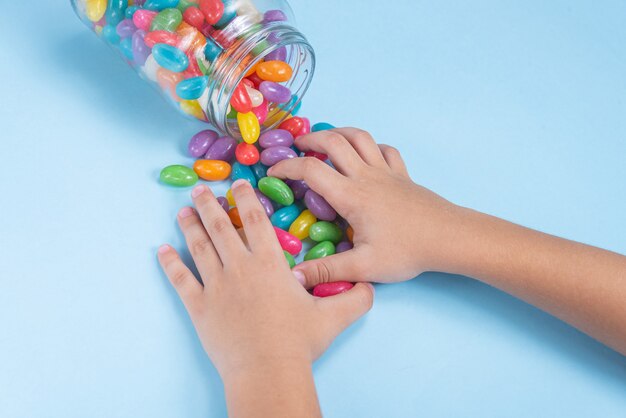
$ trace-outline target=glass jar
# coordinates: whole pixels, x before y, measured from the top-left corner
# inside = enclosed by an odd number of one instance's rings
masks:
[[[290,79],[280,83],[291,91],[291,100],[282,103],[264,102],[268,112],[256,107],[254,112],[260,123],[261,131],[272,129],[289,116],[299,105],[311,82],[315,66],[314,51],[305,38],[296,28],[292,10],[285,0],[70,0],[73,8],[82,21],[110,46],[147,81],[154,85],[169,102],[186,115],[209,123],[222,133],[237,138],[241,137],[235,111],[230,107],[231,99],[245,76],[254,80],[257,64],[277,60],[287,62],[293,71]],[[258,88],[258,76],[254,87]]]

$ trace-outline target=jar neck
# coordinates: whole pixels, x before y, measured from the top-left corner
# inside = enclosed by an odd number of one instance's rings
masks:
[[[236,120],[227,118],[230,100],[235,88],[249,71],[269,53],[283,47],[287,49],[287,62],[293,69],[292,78],[284,84],[297,99],[281,105],[271,105],[265,124],[260,125],[262,132],[273,128],[279,124],[288,117],[304,95],[311,82],[315,67],[315,56],[312,48],[304,36],[293,27],[283,24],[275,24],[259,28],[253,25],[246,31],[238,31],[237,36],[234,42],[228,39],[228,33],[221,34],[226,38],[223,42],[231,43],[212,64],[209,70],[211,74],[211,80],[208,91],[208,102],[206,112],[209,122],[221,132],[238,139],[240,135]]]

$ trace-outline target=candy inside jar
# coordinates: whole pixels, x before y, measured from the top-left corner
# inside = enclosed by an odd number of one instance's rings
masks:
[[[243,138],[249,144],[254,143],[261,133],[276,126],[297,111],[312,79],[315,65],[314,51],[303,35],[296,29],[293,14],[287,2],[279,0],[73,0],[72,4],[79,17],[100,37],[113,48],[146,80],[156,87],[170,103],[186,115],[212,124],[222,134],[235,138]]]

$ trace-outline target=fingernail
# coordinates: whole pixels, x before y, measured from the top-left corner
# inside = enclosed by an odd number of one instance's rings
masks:
[[[376,293],[375,288],[372,283],[366,282],[365,285],[369,287],[371,290],[374,295]]]
[[[163,254],[167,252],[171,247],[167,244],[163,244],[165,245],[161,245],[158,249],[158,254]]]
[[[202,185],[199,185],[194,188],[191,193],[192,197],[195,198],[197,197],[206,191],[206,186]]]
[[[296,280],[302,285],[304,285],[306,280],[305,276],[303,272],[299,270],[293,270],[292,272]]]
[[[192,215],[194,212],[194,210],[190,207],[183,207],[179,212],[179,217],[181,218],[185,218]]]
[[[233,182],[231,186],[231,190],[234,190],[239,187],[245,183],[247,183],[247,181],[243,179],[237,179],[237,180]]]

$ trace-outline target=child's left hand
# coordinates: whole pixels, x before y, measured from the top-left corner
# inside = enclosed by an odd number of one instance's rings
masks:
[[[256,409],[257,417],[264,404],[269,408],[280,408],[281,414],[293,410],[285,416],[304,416],[317,406],[311,372],[311,363],[323,353],[337,335],[371,308],[373,300],[373,289],[370,284],[359,283],[346,293],[323,299],[313,297],[295,280],[269,221],[250,184],[242,180],[234,183],[231,189],[243,223],[249,247],[245,245],[222,208],[208,187],[200,185],[191,192],[197,211],[187,206],[178,213],[178,221],[203,282],[199,282],[181,260],[175,250],[166,244],[159,249],[159,262],[182,300],[193,322],[204,348],[224,381],[230,412],[234,414],[234,409],[244,413],[247,404]],[[292,406],[289,401],[291,392],[296,399]]]

